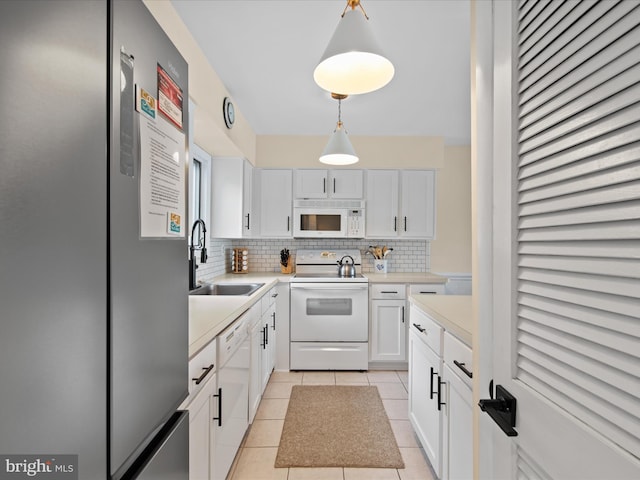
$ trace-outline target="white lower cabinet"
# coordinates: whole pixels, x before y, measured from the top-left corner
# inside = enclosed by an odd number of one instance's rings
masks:
[[[212,468],[212,455],[214,440],[214,396],[216,393],[216,375],[213,374],[199,392],[187,408],[189,412],[189,480],[208,480],[210,477],[210,472]]]
[[[216,341],[214,340],[207,345],[189,361],[189,395],[179,409],[189,410],[189,480],[207,480],[211,478],[213,470],[213,452],[215,435],[214,414],[216,404],[214,396],[217,392],[216,357]]]
[[[412,305],[410,313],[411,319],[409,350],[409,418],[418,438],[424,449],[438,479],[445,480],[471,480],[473,476],[473,426],[472,415],[473,411],[472,388],[472,353],[470,348],[447,331],[421,310]]]
[[[261,369],[262,367],[261,392],[264,391],[275,366],[276,350],[276,305],[275,300],[277,296],[276,286],[263,296],[261,301],[262,311],[262,316],[261,323],[264,330],[263,333],[264,339],[263,344]]]
[[[445,410],[445,424],[443,442],[443,479],[460,480],[471,480],[473,476],[473,440],[472,417],[473,409],[472,386],[472,350],[451,334],[445,331],[444,336],[444,370],[443,374],[447,389],[448,404]]]
[[[420,442],[438,478],[442,477],[443,408],[445,404],[442,376],[442,360],[440,356],[440,349],[433,350],[433,342],[441,343],[441,328],[433,326],[431,321],[420,311],[412,307],[411,311],[412,325],[410,332],[409,349],[409,419]]]
[[[262,397],[262,364],[264,337],[264,327],[262,320],[260,304],[256,304],[251,308],[256,313],[252,315],[252,320],[249,331],[250,341],[250,372],[249,395],[249,422],[252,423]]]
[[[371,300],[371,320],[370,361],[406,361],[406,335],[407,337],[405,318],[406,300]]]
[[[442,479],[461,480],[473,480],[473,436],[472,427],[473,423],[472,414],[472,389],[463,382],[448,365],[444,365],[444,380],[447,384],[448,400],[444,420],[445,424],[443,442],[444,455]]]

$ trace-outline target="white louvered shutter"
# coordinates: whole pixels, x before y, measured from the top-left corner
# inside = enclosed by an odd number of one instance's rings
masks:
[[[636,459],[640,458],[640,2],[636,0],[614,1],[592,1],[526,0],[518,4],[517,143],[517,293],[515,336],[516,379],[584,423],[585,427],[617,445]]]

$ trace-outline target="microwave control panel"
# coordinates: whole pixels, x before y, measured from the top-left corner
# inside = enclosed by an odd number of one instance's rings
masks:
[[[347,217],[347,237],[358,238],[364,238],[365,234],[365,222],[364,209],[349,209]]]

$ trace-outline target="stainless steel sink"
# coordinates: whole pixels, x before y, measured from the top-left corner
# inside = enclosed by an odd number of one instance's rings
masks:
[[[264,283],[218,283],[214,284],[207,284],[189,292],[190,295],[214,295],[235,296],[250,295],[256,291],[264,285]]]

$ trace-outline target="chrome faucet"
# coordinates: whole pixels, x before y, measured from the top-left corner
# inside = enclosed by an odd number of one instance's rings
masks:
[[[197,288],[196,283],[196,269],[198,268],[195,256],[195,250],[201,250],[200,261],[202,263],[206,263],[207,259],[206,240],[206,227],[205,223],[202,219],[198,219],[193,223],[191,234],[191,240],[189,262],[189,291],[193,290]],[[202,237],[198,237],[198,244],[194,246],[194,238],[197,225],[202,225]]]

